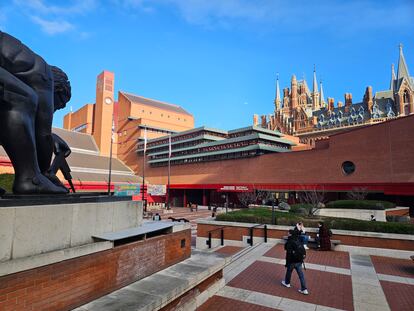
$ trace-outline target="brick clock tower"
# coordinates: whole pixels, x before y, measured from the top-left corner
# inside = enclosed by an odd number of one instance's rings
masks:
[[[112,129],[114,106],[114,74],[108,71],[104,71],[97,77],[96,94],[96,101],[94,115],[93,135],[102,156],[110,156],[110,149]]]

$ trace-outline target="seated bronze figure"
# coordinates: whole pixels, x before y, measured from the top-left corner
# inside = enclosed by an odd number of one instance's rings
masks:
[[[49,171],[53,150],[53,140],[51,130],[54,111],[63,108],[70,99],[71,95],[71,88],[66,74],[59,68],[47,64],[43,58],[35,53],[17,39],[5,33],[0,31],[0,143],[4,148],[12,163],[15,171],[15,177],[13,188],[14,194],[61,194],[69,192],[58,179]]]

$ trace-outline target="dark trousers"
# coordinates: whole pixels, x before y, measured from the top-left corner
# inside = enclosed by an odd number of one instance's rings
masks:
[[[291,263],[287,265],[287,268],[285,278],[285,282],[286,284],[290,284],[291,278],[292,273],[294,269],[295,269],[299,277],[301,285],[301,290],[303,290],[307,289],[306,284],[305,278],[304,274],[302,270],[302,263]]]

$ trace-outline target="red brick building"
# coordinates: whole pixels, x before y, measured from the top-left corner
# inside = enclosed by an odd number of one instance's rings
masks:
[[[363,187],[377,197],[387,197],[405,204],[414,204],[414,114],[396,119],[334,135],[325,140],[318,141],[314,149],[301,151],[264,154],[260,156],[235,159],[220,160],[192,163],[179,163],[171,166],[171,185],[173,202],[177,205],[184,205],[189,201],[207,205],[222,200],[220,194],[231,189],[236,190],[236,185],[241,189],[263,189],[292,194],[298,191],[315,187],[339,196],[344,192],[351,191],[357,187]],[[147,161],[146,176],[150,183],[157,184],[167,184],[167,166],[156,166]]]

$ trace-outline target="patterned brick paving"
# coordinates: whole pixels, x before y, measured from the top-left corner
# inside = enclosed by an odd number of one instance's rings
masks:
[[[333,251],[328,252],[318,251],[311,249],[307,251],[307,255],[306,262],[316,264],[335,267],[340,268],[350,269],[350,264],[349,255],[347,252]],[[285,252],[283,244],[278,244],[267,252],[264,256],[268,257],[285,259]]]
[[[401,259],[385,257],[375,256],[371,256],[371,259],[377,273],[397,276],[404,277],[414,278],[414,262],[410,259]],[[413,308],[414,310],[414,305]]]
[[[233,255],[237,253],[241,250],[243,249],[243,247],[229,246],[225,246],[221,248],[215,251],[215,252],[228,255]]]
[[[410,311],[414,310],[414,285],[403,284],[385,281],[380,281],[382,287],[386,297],[391,310],[400,311]]]
[[[276,309],[266,307],[248,303],[219,296],[214,296],[208,300],[201,307],[197,308],[197,311],[219,311],[217,310],[224,311],[275,311]]]
[[[346,310],[353,310],[353,301],[351,276],[313,270],[305,270],[306,282],[311,295],[305,296],[297,292],[300,286],[296,271],[292,276],[292,288],[285,288],[279,283],[284,279],[285,269],[282,265],[264,262],[256,261],[226,285],[278,296],[325,306]]]

